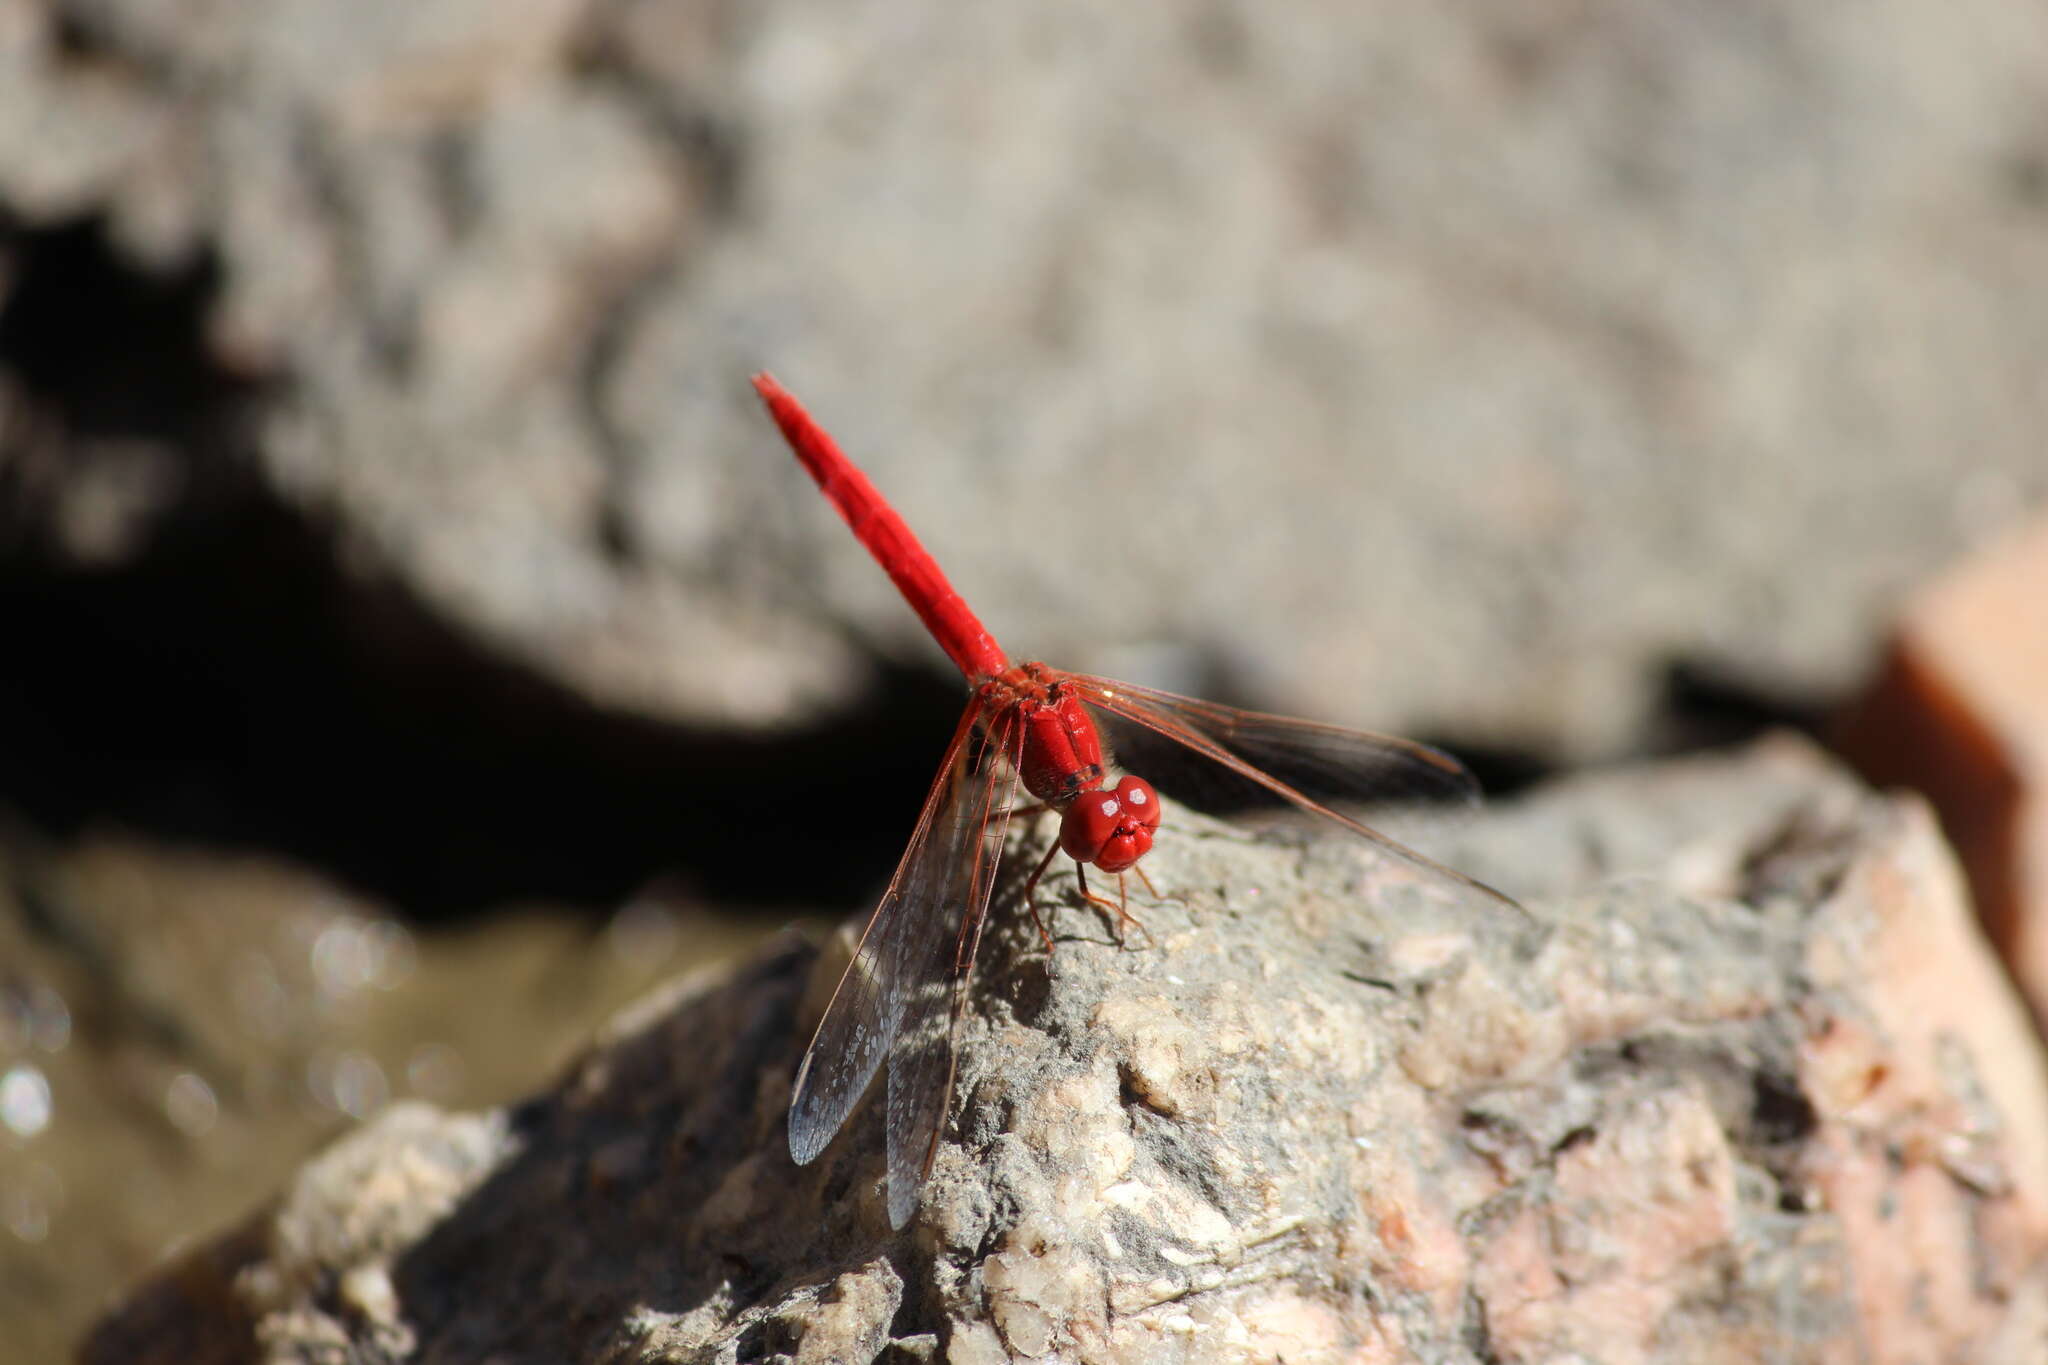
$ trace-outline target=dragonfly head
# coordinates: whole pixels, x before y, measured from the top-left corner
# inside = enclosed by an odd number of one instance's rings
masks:
[[[1158,798],[1150,783],[1135,776],[1124,776],[1113,790],[1083,791],[1066,808],[1062,816],[1060,843],[1063,850],[1081,863],[1092,863],[1105,872],[1120,873],[1134,865],[1150,848],[1162,815]]]

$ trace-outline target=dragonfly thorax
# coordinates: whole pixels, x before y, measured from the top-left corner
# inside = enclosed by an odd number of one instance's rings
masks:
[[[1011,710],[1021,720],[1022,734],[1018,763],[1021,782],[1033,798],[1063,811],[1077,795],[1100,787],[1104,779],[1102,744],[1094,722],[1077,693],[1052,670],[1038,663],[1026,663],[982,684],[985,696],[992,710]]]
[[[1077,689],[1058,672],[1040,663],[1025,663],[984,684],[990,705],[1011,708],[1021,719],[1020,779],[1030,795],[1062,812],[1059,846],[1071,857],[1115,874],[1129,869],[1149,850],[1161,816],[1156,793],[1144,779],[1125,775],[1112,791],[1104,788],[1103,750],[1098,730]]]

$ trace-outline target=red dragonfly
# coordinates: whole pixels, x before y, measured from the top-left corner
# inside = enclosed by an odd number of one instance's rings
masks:
[[[1128,749],[1162,736],[1263,791],[1337,825],[1428,874],[1519,912],[1513,900],[1331,807],[1330,800],[1403,798],[1475,800],[1478,785],[1455,758],[1405,740],[1223,706],[1032,662],[1012,664],[889,503],[792,396],[765,372],[751,381],[797,457],[967,679],[971,692],[905,850],[825,1013],[796,1076],[788,1121],[789,1150],[799,1166],[815,1160],[839,1130],[887,1058],[886,1129],[889,1217],[901,1229],[914,1212],[948,1113],[954,1074],[954,1042],[1018,784],[1043,808],[1060,813],[1060,835],[1026,885],[1026,900],[1057,851],[1073,857],[1084,897],[1131,923],[1121,904],[1087,892],[1083,865],[1122,876],[1149,850],[1162,815],[1157,794],[1144,778],[1128,775],[1111,782],[1103,730]]]

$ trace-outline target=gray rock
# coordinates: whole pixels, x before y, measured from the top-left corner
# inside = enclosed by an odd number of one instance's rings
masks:
[[[780,722],[861,685],[843,622],[892,651],[923,651],[912,621],[796,478],[743,388],[748,369],[771,364],[847,439],[1017,650],[1168,686],[1220,672],[1272,708],[1355,723],[1607,754],[1640,741],[1674,658],[1774,692],[1819,694],[1851,684],[1896,592],[2047,493],[2040,295],[2044,148],[2032,110],[2044,16],[1997,0],[1853,12],[1670,3],[1589,14],[1458,4],[1398,15],[1322,3],[1276,27],[1256,5],[1040,7],[1000,19],[930,0],[835,8],[456,0],[232,6],[141,0],[15,0],[0,19],[0,198],[29,224],[96,211],[141,260],[216,251],[224,284],[213,332],[224,355],[285,380],[260,450],[267,477],[468,630],[601,701],[695,721]]]
[[[1970,921],[1950,859],[1920,803],[1866,793],[1795,745],[1774,743],[1742,756],[1590,779],[1479,820],[1458,836],[1467,863],[1525,889],[1536,921],[1527,927],[1406,878],[1349,840],[1265,838],[1186,816],[1154,852],[1153,874],[1175,899],[1142,910],[1153,943],[1120,950],[1090,913],[1060,909],[1050,963],[1023,917],[1004,913],[984,944],[954,1113],[920,1212],[902,1235],[887,1229],[879,1107],[869,1105],[813,1167],[788,1164],[782,1122],[793,1068],[843,959],[789,939],[727,977],[682,982],[622,1016],[552,1090],[504,1111],[462,1116],[411,1105],[389,1111],[310,1164],[270,1212],[172,1271],[99,1328],[86,1361],[170,1359],[152,1341],[237,1340],[273,1361],[804,1360],[1963,1360],[2039,1336],[2041,1281],[2028,1275],[2048,1246],[2048,1099],[2037,1042]]]

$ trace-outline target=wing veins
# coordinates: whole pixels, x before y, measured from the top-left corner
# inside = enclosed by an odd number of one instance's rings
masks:
[[[1234,728],[1247,718],[1291,728],[1298,725],[1289,718],[1246,712],[1086,675],[1070,675],[1093,705],[1175,741],[1312,814],[1336,823],[1389,855],[1443,877],[1527,918],[1528,911],[1508,895],[1332,808],[1242,758],[1223,741],[1199,727],[1206,721]],[[1362,737],[1402,754],[1425,759],[1431,767],[1459,771],[1454,759],[1409,741],[1305,721],[1297,723],[1306,730]]]
[[[915,937],[915,927],[896,929],[941,812],[958,799],[962,758],[984,706],[975,696],[962,713],[908,843],[815,1032],[794,1080],[788,1127],[790,1152],[798,1165],[806,1165],[823,1152],[860,1099],[896,1040],[902,1024],[903,1001],[887,992],[895,935]],[[926,901],[910,906],[913,916]]]
[[[901,1228],[915,1211],[920,1190],[929,1173],[948,1117],[957,1064],[956,1036],[969,999],[973,963],[1002,855],[1024,729],[1014,712],[1006,711],[985,723],[990,731],[969,770],[972,786],[944,817],[953,822],[951,836],[934,846],[944,850],[945,899],[961,908],[953,935],[933,934],[925,947],[927,957],[913,974],[921,1007],[888,1055],[888,1208],[892,1226]],[[943,979],[947,997],[943,1013],[935,996]]]

